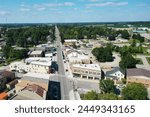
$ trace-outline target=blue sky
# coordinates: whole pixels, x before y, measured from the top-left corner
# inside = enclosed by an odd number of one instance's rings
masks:
[[[0,23],[45,23],[66,22],[64,23],[71,22],[106,22],[127,21],[150,21],[150,0],[0,0]]]

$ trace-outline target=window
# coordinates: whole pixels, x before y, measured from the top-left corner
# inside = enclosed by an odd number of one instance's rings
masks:
[[[97,75],[100,75],[100,73],[97,73]]]
[[[95,76],[95,80],[100,80],[100,78],[96,77]]]
[[[87,78],[92,80],[93,78],[94,77],[89,77]]]
[[[87,76],[82,76],[82,78],[87,79]]]

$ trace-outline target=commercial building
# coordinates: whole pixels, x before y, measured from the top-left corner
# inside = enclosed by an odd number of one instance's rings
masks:
[[[71,50],[67,50],[66,53],[65,53],[68,59],[70,64],[72,65],[73,64],[90,64],[91,62],[90,58],[88,57],[90,56],[85,55],[82,53],[76,50],[70,49]]]
[[[42,73],[46,73],[50,74],[51,72],[51,62],[52,64],[51,58],[47,58],[37,57],[33,58],[35,57],[33,57],[26,59],[25,62],[14,62],[9,65],[10,70],[14,71],[23,72],[29,72]]]
[[[75,39],[66,39],[64,43],[65,46],[72,46],[77,44],[77,40]]]
[[[135,69],[127,69],[127,83],[131,83],[135,82],[138,83],[142,83],[145,87],[150,88],[150,71],[148,70],[137,68],[133,68]]]
[[[41,50],[36,50],[38,51],[33,51],[30,53],[30,57],[44,57],[45,55],[43,51]]]
[[[40,86],[46,90],[47,92],[48,88],[48,82],[42,82],[44,81],[39,82],[38,80],[36,81],[37,80],[34,81],[30,79],[28,79],[28,80],[24,78],[24,79],[19,80],[18,82],[19,83],[15,85],[15,89],[17,94],[19,92],[29,84],[32,85],[30,84],[35,84]]]
[[[73,76],[76,78],[86,79],[91,80],[100,80],[101,78],[101,69],[99,65],[97,64],[74,64],[74,66],[73,64],[71,68],[72,70]]]
[[[27,86],[26,86],[19,92],[17,94],[13,99],[14,100],[45,100],[46,98],[47,91],[42,87],[38,85],[34,84],[27,84]]]

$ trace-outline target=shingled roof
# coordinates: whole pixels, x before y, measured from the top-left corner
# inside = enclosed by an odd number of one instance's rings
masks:
[[[145,69],[137,68],[133,68],[135,69],[127,69],[127,77],[134,76],[145,76],[150,78],[150,71]]]

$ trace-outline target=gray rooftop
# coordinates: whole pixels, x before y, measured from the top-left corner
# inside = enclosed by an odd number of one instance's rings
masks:
[[[134,76],[145,76],[150,78],[150,71],[145,69],[137,68],[133,68],[135,69],[127,69],[127,77]]]
[[[117,67],[114,67],[113,70],[109,71],[106,72],[106,76],[110,76],[112,74],[117,73],[115,72],[119,71],[123,74],[125,74],[125,70],[124,72],[121,68]]]

